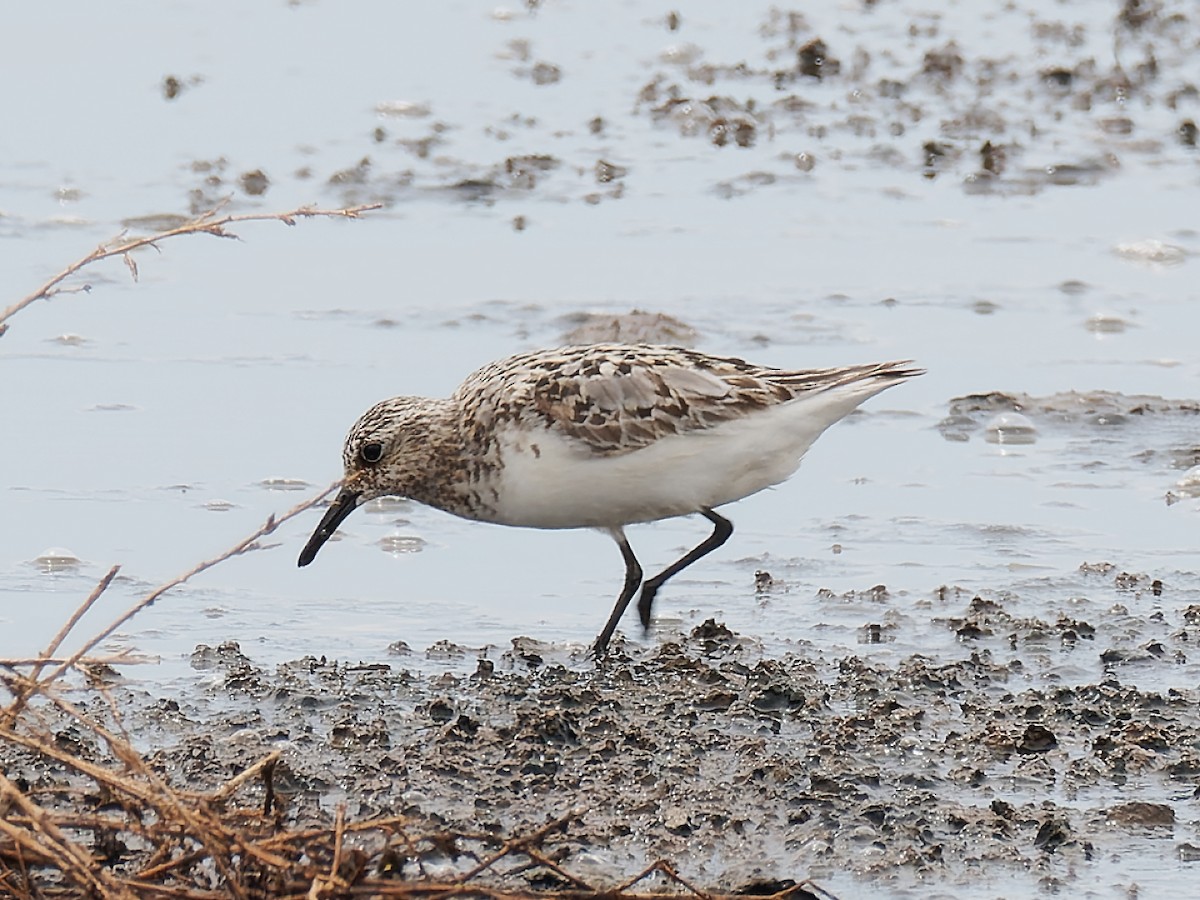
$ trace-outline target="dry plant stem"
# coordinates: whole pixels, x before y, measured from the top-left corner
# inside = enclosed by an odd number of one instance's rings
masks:
[[[282,524],[319,503],[340,486],[340,481],[332,484],[319,493],[298,504],[279,516],[272,515],[255,531],[224,552],[195,566],[191,569],[154,589],[105,628],[86,642],[83,647],[53,670],[45,679],[37,683],[40,687],[49,685],[60,677],[100,643],[137,614],[157,601],[162,595],[200,573],[235,556],[254,548],[259,539],[272,533]]]
[[[416,863],[419,874],[422,878],[427,877],[427,872],[424,861],[417,850],[416,845],[404,826],[406,824],[402,821],[397,821],[393,835],[393,839],[396,833],[398,833],[401,841],[410,856]]]
[[[345,828],[345,814],[346,808],[344,803],[339,803],[337,807],[335,826],[335,842],[333,858],[331,862],[329,881],[331,887],[339,881],[338,873],[341,866]]]
[[[658,860],[638,874],[617,886],[614,891],[619,894],[624,894],[628,888],[647,878],[656,872],[662,874],[669,880],[673,881],[694,895],[705,900],[711,900],[711,895],[696,888],[679,876],[665,860]]]
[[[382,208],[378,203],[329,210],[312,207],[303,207],[284,212],[231,215],[216,217],[219,206],[182,225],[155,234],[107,245],[101,245],[89,254],[66,267],[33,292],[0,312],[0,336],[8,329],[6,321],[24,308],[41,299],[47,299],[64,290],[58,287],[64,280],[85,267],[101,260],[118,256],[123,258],[135,281],[138,276],[136,263],[129,254],[134,250],[148,246],[157,247],[158,242],[169,238],[190,234],[203,234],[236,239],[237,235],[226,230],[225,226],[235,223],[272,220],[293,226],[298,218],[320,217],[357,218],[364,212]]]
[[[689,891],[698,897],[706,898],[711,895],[701,890],[678,874],[672,866],[664,860],[660,860],[657,865],[658,870],[671,880],[682,886]]]
[[[313,879],[307,896],[309,900],[320,900],[330,892],[342,892],[349,887],[339,876],[339,870],[341,866],[345,828],[345,804],[339,803],[337,807],[334,834],[334,844],[332,858],[328,875],[323,878],[319,875]]]
[[[47,810],[47,814],[58,827],[77,830],[98,831],[126,831],[144,839],[152,838],[155,833],[155,824],[143,822],[136,819],[108,815],[88,814]],[[12,822],[25,822],[29,820],[13,815]]]
[[[83,657],[76,662],[76,666],[115,666],[156,664],[162,661],[160,656],[141,655],[127,649],[111,655]],[[67,657],[54,657],[38,656],[21,658],[0,658],[0,668],[11,669],[42,665],[58,665],[64,663]]]
[[[206,851],[198,850],[166,861],[139,871],[135,877],[139,880],[145,882],[150,882],[160,876],[181,868],[185,868],[203,860],[206,856]]]
[[[297,841],[305,841],[321,837],[329,833],[327,828],[308,828],[303,830],[272,835],[259,842],[259,846],[277,849],[285,847]],[[375,831],[402,830],[403,825],[408,823],[406,819],[399,817],[367,820],[355,823],[347,823],[345,827],[347,832],[354,833]],[[410,842],[414,856],[416,856],[415,843]]]
[[[41,858],[30,859],[24,851],[22,844],[16,843],[12,854],[15,858],[16,869],[0,869],[0,889],[8,889],[15,900],[34,900],[30,887],[31,880],[30,865],[38,865],[37,860]]]
[[[0,727],[0,739],[25,747],[57,761],[100,783],[157,811],[163,821],[177,823],[204,848],[204,855],[212,860],[233,897],[247,897],[230,866],[232,849],[240,844],[239,837],[202,809],[188,802],[154,773],[128,741],[114,734],[51,691],[50,684],[102,640],[167,591],[217,563],[251,549],[260,538],[274,531],[280,524],[321,501],[339,486],[337,482],[278,517],[270,516],[264,525],[225,552],[154,590],[40,682],[25,679],[17,697],[21,701],[37,692],[106,742],[113,753],[135,777],[124,776],[57,748],[52,734],[38,729],[28,736],[5,726]],[[54,822],[5,780],[4,802],[16,802],[42,833],[51,839],[50,850],[64,872],[91,872],[90,860],[80,869],[83,852],[49,830]],[[133,896],[118,886],[101,870],[100,876],[90,876],[81,883],[91,885],[93,890],[106,896]],[[286,861],[249,843],[241,844],[243,852],[275,868],[287,868]],[[81,609],[91,605],[117,572],[112,570]],[[17,721],[23,702],[14,702],[5,712],[13,726]],[[52,649],[66,637],[70,629],[65,627],[50,645]],[[274,762],[270,754],[260,767]],[[21,836],[13,833],[12,838],[20,843]]]
[[[517,874],[521,871],[543,867],[550,870],[579,889],[592,892],[596,890],[592,885],[571,873],[543,854],[527,846],[522,852],[529,858],[530,862],[525,865],[509,871],[509,875]]]
[[[220,788],[208,794],[200,795],[211,804],[220,804],[226,801],[243,784],[257,777],[266,769],[276,764],[282,756],[282,751],[276,749],[237,775],[230,779]]]

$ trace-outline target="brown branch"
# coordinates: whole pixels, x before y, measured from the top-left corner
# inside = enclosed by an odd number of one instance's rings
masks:
[[[156,865],[143,869],[137,873],[136,877],[140,882],[150,883],[154,879],[178,869],[192,865],[205,859],[207,855],[207,850],[197,850],[190,853],[184,854]],[[156,883],[154,887],[160,887]]]
[[[156,832],[156,823],[147,823],[135,818],[123,818],[119,816],[77,812],[68,812],[53,810],[45,810],[47,816],[60,828],[97,832],[108,831],[125,831],[143,838],[152,838]],[[16,824],[30,822],[29,818],[9,812],[10,821]],[[51,791],[58,796],[59,792]]]
[[[254,547],[259,539],[275,530],[279,525],[322,500],[337,487],[337,482],[278,517],[273,515],[255,531],[221,555],[205,562],[151,592],[40,682],[22,678],[16,701],[5,710],[5,718],[14,728],[26,698],[37,692],[109,745],[110,752],[138,778],[125,777],[101,765],[93,764],[57,747],[51,733],[40,731],[27,735],[0,724],[0,739],[26,748],[57,761],[96,781],[157,811],[164,821],[178,823],[199,843],[227,882],[228,890],[236,897],[246,896],[232,871],[228,867],[232,849],[240,839],[193,802],[189,803],[150,768],[125,737],[119,737],[49,690],[50,684],[70,667],[78,664],[93,647],[167,591],[208,568]],[[47,653],[52,652],[117,573],[114,567],[51,643]],[[12,785],[3,795],[5,804],[23,801],[22,811],[40,825],[33,807]],[[287,866],[280,858],[250,845],[244,847],[246,853],[273,867]],[[75,871],[74,855],[56,856],[60,869]],[[230,794],[241,781],[234,779],[217,793],[222,799]],[[279,758],[277,753],[253,767],[259,771]],[[104,888],[87,881],[102,894]]]
[[[161,661],[161,657],[156,655],[143,655],[127,648],[111,655],[83,657],[77,661],[76,666],[104,666],[153,664]],[[49,657],[40,655],[35,657],[18,657],[0,658],[0,668],[12,669],[42,665],[57,665],[63,663],[68,657],[54,656]],[[27,679],[32,676],[22,676]]]
[[[634,876],[621,883],[613,891],[622,896],[631,887],[655,873],[659,873],[683,887],[695,896],[708,900],[712,900],[712,895],[703,892],[694,887],[677,874],[671,866],[663,860],[658,860]]]
[[[334,832],[334,843],[331,863],[328,875],[323,880],[320,876],[314,877],[308,896],[312,900],[318,900],[329,892],[336,891],[344,891],[348,886],[340,876],[339,871],[341,867],[345,829],[345,803],[339,803],[337,808]]]
[[[279,221],[292,227],[299,218],[325,217],[338,218],[358,218],[364,212],[381,208],[382,204],[376,203],[336,209],[321,209],[313,207],[301,207],[287,212],[241,214],[216,217],[219,206],[179,226],[150,235],[109,244],[102,244],[90,253],[69,265],[38,288],[0,312],[0,337],[8,329],[7,320],[36,301],[50,298],[66,289],[58,287],[64,280],[89,265],[108,258],[122,257],[134,280],[139,279],[137,266],[130,252],[148,246],[156,248],[159,241],[186,234],[207,234],[218,237],[238,239],[236,235],[224,227],[234,223],[257,221]]]
[[[533,870],[542,867],[550,870],[580,890],[595,892],[596,888],[590,884],[567,870],[540,852],[529,847],[525,847],[521,852],[530,859],[528,863],[510,870],[506,874],[510,876],[529,870]]]
[[[311,827],[301,830],[273,835],[258,842],[260,846],[278,849],[295,842],[308,840],[325,836],[330,832],[326,827]],[[376,831],[388,831],[394,828],[400,830],[407,820],[401,817],[391,817],[383,819],[370,819],[355,823],[346,823],[346,831],[354,833]],[[415,847],[415,842],[409,843]],[[492,836],[491,840],[498,840]]]
[[[282,755],[282,751],[276,750],[270,753],[237,775],[230,779],[218,789],[210,793],[202,795],[206,801],[212,804],[220,804],[226,801],[241,785],[258,776],[278,762]]]

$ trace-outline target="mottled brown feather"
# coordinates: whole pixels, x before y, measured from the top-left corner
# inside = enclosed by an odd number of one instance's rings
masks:
[[[521,354],[490,364],[468,377],[451,398],[462,407],[465,421],[490,424],[507,421],[548,428],[579,442],[581,448],[600,455],[624,454],[644,447],[665,436],[708,428],[805,395],[864,380],[901,381],[920,372],[907,361],[811,370],[783,370],[755,365],[734,357],[716,357],[686,348],[645,345],[598,344]]]

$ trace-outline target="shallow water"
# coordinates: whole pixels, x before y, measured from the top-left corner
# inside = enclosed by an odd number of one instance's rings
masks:
[[[1185,128],[1200,112],[1190,61],[1200,23],[1189,3],[1163,3],[1148,21],[1117,20],[1113,3],[1089,2],[1051,10],[1018,5],[979,16],[971,6],[904,3],[806,10],[799,31],[768,4],[689,4],[671,32],[666,7],[545,4],[499,12],[490,4],[278,5],[223,12],[209,4],[28,6],[0,66],[8,100],[0,156],[0,259],[10,303],[141,216],[186,214],[230,195],[232,212],[384,202],[361,221],[242,224],[237,242],[190,236],[138,255],[139,283],[115,260],[84,274],[93,290],[38,303],[13,318],[1,344],[0,657],[35,654],[113,562],[123,573],[80,630],[99,628],[151,587],[233,544],[262,521],[337,478],[343,431],[372,402],[395,393],[444,394],[477,365],[514,351],[559,343],[583,313],[665,312],[696,329],[698,347],[778,365],[811,366],[914,357],[929,374],[883,395],[818,441],[793,481],[728,509],[738,531],[728,546],[674,581],[658,600],[659,629],[666,635],[714,616],[778,652],[792,646],[889,662],[916,652],[958,660],[971,651],[952,626],[973,596],[1001,597],[1014,616],[1086,619],[1097,629],[1094,652],[1008,648],[1000,635],[980,638],[992,652],[1024,658],[1030,685],[1091,682],[1111,668],[1098,651],[1168,637],[1200,595],[1193,545],[1200,500],[1184,479],[1199,454],[1195,193],[1200,161]],[[393,642],[505,648],[516,634],[583,646],[602,625],[621,577],[619,554],[603,534],[506,531],[404,504],[357,513],[308,569],[294,561],[318,514],[287,523],[262,550],[219,566],[140,615],[111,642],[162,660],[128,674],[160,685],[191,682],[191,648],[234,638],[261,665],[308,653],[376,661]],[[1031,396],[1032,442],[989,441],[987,424],[1006,407],[959,414],[952,398],[991,392]],[[630,530],[646,568],[664,564],[703,536],[705,522],[679,520]],[[1146,689],[1195,688],[1195,654],[1184,648],[1177,666],[1118,666],[1119,679]],[[796,47],[819,35],[842,70],[822,79],[794,74]],[[1174,886],[1186,863],[1142,873],[1132,851],[1111,866],[1124,882]],[[1140,395],[1192,402],[1147,410],[1121,399]],[[36,559],[61,547],[81,563],[50,568]],[[1119,395],[1097,413],[1067,393]],[[980,153],[985,140],[1006,149],[1003,161]]]

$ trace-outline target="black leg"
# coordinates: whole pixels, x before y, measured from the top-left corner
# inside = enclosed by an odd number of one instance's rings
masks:
[[[638,605],[639,616],[644,629],[649,630],[653,602],[659,588],[669,579],[685,568],[724,544],[733,532],[733,524],[728,520],[711,509],[701,509],[702,514],[714,525],[714,530],[708,538],[662,572],[644,583]]]
[[[608,620],[593,646],[592,655],[597,658],[604,656],[609,642],[620,619],[626,610],[643,577],[643,571],[622,531],[615,528],[611,533],[618,544],[626,565],[625,583]]]

